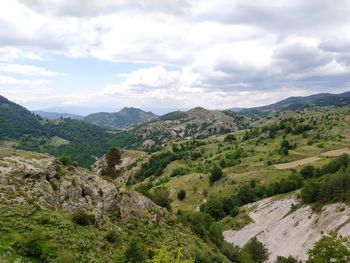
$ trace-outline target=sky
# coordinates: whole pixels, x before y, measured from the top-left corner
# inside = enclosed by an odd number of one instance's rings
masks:
[[[250,107],[269,104],[290,96],[303,96],[321,92],[339,93],[350,90],[350,1],[345,0],[139,0],[9,0],[0,2],[0,94],[32,110],[48,108],[83,114],[96,111],[117,111],[124,107],[137,107],[159,113],[201,106],[210,109],[224,109],[236,107]]]

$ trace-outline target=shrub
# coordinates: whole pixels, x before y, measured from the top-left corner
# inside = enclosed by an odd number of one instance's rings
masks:
[[[67,156],[61,156],[59,159],[60,162],[65,166],[76,166],[76,163]]]
[[[238,139],[234,136],[236,135],[230,134],[228,135],[224,138],[225,143],[226,142],[233,142],[237,140]]]
[[[292,256],[286,257],[278,256],[276,259],[275,263],[301,263],[303,262],[299,261],[293,257]]]
[[[310,165],[308,165],[304,167],[300,170],[300,174],[304,177],[303,178],[307,179],[313,177],[315,174],[315,170],[316,170],[314,166]]]
[[[172,177],[184,175],[187,173],[187,169],[183,167],[177,167],[179,168],[175,168],[170,175]]]
[[[348,237],[344,237],[333,235],[329,236],[325,236],[320,239],[308,253],[310,258],[305,262],[308,263],[330,262],[337,263],[350,262],[350,240]]]
[[[227,242],[223,242],[221,249],[221,251],[231,262],[235,263],[239,263],[240,261],[239,257],[240,255],[240,248],[237,246],[231,244]]]
[[[243,262],[263,263],[267,261],[269,257],[269,251],[260,241],[259,242],[255,236],[254,238],[250,239],[242,249],[241,254],[241,258]]]
[[[232,217],[236,217],[239,213],[239,207],[237,206],[235,207],[231,210],[230,216]]]
[[[222,202],[218,199],[214,198],[210,198],[206,203],[201,206],[201,211],[210,215],[215,219],[218,220],[222,219],[225,215]]]
[[[105,239],[110,243],[116,243],[119,239],[119,237],[116,231],[115,230],[111,230],[106,234]]]
[[[186,191],[181,189],[178,193],[177,196],[177,198],[181,201],[185,199],[186,195]]]
[[[139,240],[135,239],[134,239],[130,241],[124,253],[123,262],[128,263],[141,263],[146,262],[147,258],[147,253],[145,245]]]
[[[214,167],[209,178],[210,182],[213,183],[221,179],[223,175],[222,169],[217,166],[214,166]]]
[[[153,201],[158,205],[167,208],[169,211],[171,208],[171,201],[169,197],[169,192],[167,188],[163,187],[159,187],[154,190],[154,191],[150,196],[152,200]]]
[[[73,222],[79,225],[88,226],[86,225],[91,225],[95,224],[96,219],[94,214],[89,213],[82,211],[76,211],[72,216],[72,218]]]
[[[306,182],[303,188],[302,189],[301,194],[302,200],[306,203],[311,203],[317,201],[318,197],[318,191],[319,185],[315,180],[311,180],[311,181]]]

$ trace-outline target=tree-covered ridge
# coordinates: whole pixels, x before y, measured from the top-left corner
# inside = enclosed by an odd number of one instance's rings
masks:
[[[89,123],[91,123],[103,128],[115,130],[128,128],[128,127],[140,124],[149,121],[156,119],[158,115],[156,115],[151,112],[146,112],[140,109],[131,107],[129,108],[123,108],[121,111],[113,113],[102,112],[90,114],[82,119]]]
[[[78,120],[62,119],[63,120],[45,122],[45,124],[41,125],[41,129],[43,132],[43,136],[25,136],[20,139],[17,148],[27,150],[33,151],[46,152],[58,156],[66,155],[81,165],[86,167],[92,164],[96,159],[104,154],[111,146],[111,135],[104,130],[94,125],[88,124]],[[66,140],[69,142],[56,145],[52,143],[52,138],[55,136]]]
[[[43,131],[40,123],[40,119],[34,114],[29,111],[23,107],[12,102],[1,96],[0,97],[0,140],[7,138],[12,138],[17,139],[24,135],[42,135]]]

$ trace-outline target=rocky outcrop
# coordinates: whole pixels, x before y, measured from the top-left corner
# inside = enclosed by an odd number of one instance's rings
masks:
[[[55,159],[49,156],[32,157],[12,156],[5,156],[0,162],[0,202],[29,204],[36,203],[44,207],[54,209],[62,209],[69,212],[86,211],[94,213],[97,218],[104,214],[112,213],[117,216],[122,220],[139,219],[145,216],[149,216],[155,220],[159,220],[165,211],[156,205],[149,199],[142,195],[134,191],[126,189],[111,182],[103,179],[93,172],[81,168],[65,166]]]
[[[270,250],[271,254],[268,262],[274,262],[277,256],[292,256],[301,260],[307,260],[307,252],[323,235],[335,231],[344,236],[350,236],[350,207],[341,203],[337,203],[324,206],[321,212],[317,213],[313,211],[311,206],[305,205],[293,212],[291,211],[292,206],[298,204],[297,194],[293,194],[278,198],[274,197],[266,199],[250,205],[246,208],[251,211],[249,215],[253,221],[240,230],[236,231],[230,230],[224,232],[224,237],[226,241],[237,245],[242,246],[251,238],[255,236]]]

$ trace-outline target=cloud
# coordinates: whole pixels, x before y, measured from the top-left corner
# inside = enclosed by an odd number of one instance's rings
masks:
[[[0,3],[0,71],[28,76],[53,77],[62,74],[18,60],[23,59],[44,59],[51,57],[87,58],[101,62],[126,63],[135,65],[130,72],[124,73],[122,81],[105,80],[89,94],[99,94],[101,100],[117,100],[118,105],[141,104],[148,107],[160,103],[164,106],[172,104],[181,107],[197,104],[221,106],[225,105],[246,104],[245,95],[252,106],[259,101],[271,101],[280,97],[283,90],[284,98],[298,91],[300,95],[329,90],[343,90],[349,87],[350,65],[350,38],[348,34],[350,27],[350,1],[340,0],[336,4],[328,0],[259,0],[255,1],[233,0],[182,0],[178,1],[162,0],[137,0],[133,1],[119,0],[92,1],[78,0],[13,0]],[[64,100],[54,100],[60,103],[64,101],[82,103],[91,99],[79,100],[79,95],[74,92],[85,91],[86,87],[77,81],[78,86],[71,96],[63,93]],[[55,87],[63,84],[52,80]],[[55,94],[60,93],[56,87]]]
[[[90,17],[102,15],[107,15],[113,13],[117,13],[130,10],[148,12],[159,12],[173,14],[182,14],[189,6],[189,2],[185,0],[176,1],[168,0],[136,0],[132,1],[124,0],[106,0],[102,1],[96,0],[88,0],[90,1],[82,0],[71,1],[65,0],[50,0],[46,1],[40,0],[21,0],[20,2],[26,5],[35,11],[49,13],[60,16],[86,17]]]
[[[29,76],[41,76],[50,77],[61,76],[66,75],[66,73],[62,73],[51,71],[42,67],[33,66],[31,65],[11,64],[1,64],[0,62],[0,71],[12,73]]]

